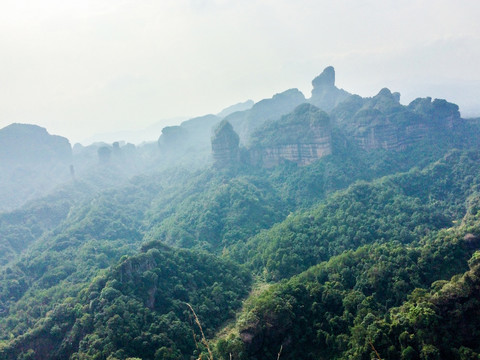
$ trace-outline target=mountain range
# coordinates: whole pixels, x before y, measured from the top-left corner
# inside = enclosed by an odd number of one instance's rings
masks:
[[[336,87],[334,67],[328,67],[314,81],[310,99],[294,88],[260,101],[236,104],[217,114],[204,115],[162,129],[157,142],[135,145],[120,141],[71,146],[68,140],[34,125],[14,124],[0,130],[1,209],[0,216],[0,360],[28,359],[246,359],[480,359],[480,309],[480,119],[462,119],[458,106],[443,99],[419,98],[406,105],[400,104],[400,94],[385,88],[373,97],[363,98]]]

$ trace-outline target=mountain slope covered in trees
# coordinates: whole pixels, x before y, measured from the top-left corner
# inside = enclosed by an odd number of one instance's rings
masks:
[[[75,149],[70,155],[80,171],[70,173],[70,179],[45,197],[34,199],[17,209],[0,213],[0,359],[190,359],[194,357],[222,359],[372,359],[378,355],[386,359],[478,359],[478,333],[478,262],[480,247],[480,157],[478,120],[462,120],[457,106],[444,100],[417,99],[408,105],[400,105],[399,94],[383,88],[375,97],[362,98],[335,87],[334,68],[328,68],[315,80],[312,98],[306,99],[296,88],[235,112],[194,118],[164,131],[157,143],[138,147],[117,143]],[[217,136],[226,128],[228,137]]]

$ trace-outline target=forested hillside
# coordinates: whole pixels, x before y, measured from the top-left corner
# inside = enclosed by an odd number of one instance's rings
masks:
[[[480,224],[480,157],[478,120],[462,120],[457,106],[444,100],[424,98],[402,106],[399,94],[383,88],[375,97],[362,98],[335,87],[334,68],[328,68],[314,80],[314,91],[308,100],[296,88],[235,111],[198,117],[164,130],[157,143],[137,147],[119,143],[76,147],[70,155],[79,170],[45,196],[33,197],[22,206],[0,213],[0,359],[192,359],[374,359],[479,359],[480,349],[478,341]]]

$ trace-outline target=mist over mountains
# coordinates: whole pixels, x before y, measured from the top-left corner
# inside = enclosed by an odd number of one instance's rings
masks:
[[[289,359],[477,359],[480,355],[479,294],[480,220],[480,119],[463,119],[458,106],[443,99],[418,98],[404,106],[399,93],[383,87],[372,97],[360,97],[336,86],[334,68],[330,66],[312,80],[313,90],[309,98],[297,89],[288,89],[262,101],[237,103],[217,113],[198,116],[161,129],[149,128],[155,141],[134,144],[118,137],[88,145],[75,144],[36,125],[11,124],[0,131],[0,359],[105,359]]]
[[[214,129],[223,119],[232,125],[239,138],[239,148],[252,149],[249,156],[243,151],[243,162],[273,164],[269,166],[285,161],[307,164],[330,152],[331,142],[330,130],[325,135],[330,139],[318,148],[314,140],[276,140],[275,147],[259,149],[260,143],[271,142],[272,137],[281,137],[281,131],[299,135],[310,130],[296,123],[295,107],[307,102],[328,114],[331,129],[339,129],[351,140],[364,149],[402,149],[424,137],[449,137],[451,131],[458,132],[465,122],[461,120],[458,107],[443,100],[417,99],[407,106],[400,105],[400,95],[384,88],[373,98],[361,98],[335,86],[335,69],[329,65],[319,76],[312,80],[313,90],[310,98],[306,98],[298,89],[290,89],[255,103],[250,100],[230,106],[219,113],[192,118],[177,125],[160,128],[156,125],[135,134],[126,132],[105,134],[105,139],[116,140],[111,142],[98,141],[88,146],[77,144],[72,147],[66,138],[49,135],[46,130],[34,125],[13,124],[0,130],[0,165],[4,170],[0,195],[3,200],[0,209],[11,209],[39,196],[45,195],[57,185],[68,181],[98,167],[100,163],[109,163],[113,169],[122,173],[121,178],[127,178],[148,169],[180,165],[200,167],[210,163],[216,158],[221,157],[219,147],[224,147],[224,151],[238,151],[219,144],[212,150],[211,139]],[[293,129],[279,129],[273,122],[290,113]],[[139,137],[147,132],[158,141],[158,146],[149,141],[142,143]],[[122,136],[138,140],[137,145],[125,142]],[[263,127],[270,127],[271,134],[261,133]]]

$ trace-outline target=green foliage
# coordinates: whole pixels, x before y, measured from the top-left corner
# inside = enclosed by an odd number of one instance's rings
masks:
[[[80,359],[105,359],[110,356],[120,359],[136,356],[144,359],[183,358],[188,359],[196,348],[195,340],[198,336],[187,302],[192,304],[207,335],[212,336],[217,327],[232,316],[247,293],[250,280],[249,274],[232,263],[204,253],[170,249],[162,245],[151,244],[140,254],[123,260],[104,275],[96,279],[74,299],[68,299],[58,306],[31,330],[23,335],[21,341],[14,341],[0,353],[1,358],[12,359],[25,348],[32,347],[41,352],[45,349],[34,344],[41,342],[44,347],[52,347],[50,357]]]
[[[314,267],[299,275],[271,286],[265,291],[249,298],[237,323],[237,335],[219,341],[217,348],[219,358],[228,359],[228,351],[236,344],[243,343],[243,347],[237,351],[248,354],[246,358],[270,358],[283,346],[282,359],[299,359],[333,358],[342,359],[368,359],[376,357],[372,350],[371,342],[384,359],[419,359],[454,358],[451,351],[443,351],[449,338],[457,337],[453,343],[458,350],[462,346],[478,351],[473,339],[478,339],[478,323],[466,320],[476,318],[480,307],[476,293],[477,274],[472,270],[452,284],[447,283],[431,295],[427,292],[431,284],[434,290],[436,280],[449,278],[466,270],[467,261],[476,248],[480,248],[479,241],[473,246],[469,239],[464,239],[465,229],[463,225],[460,229],[443,230],[433,237],[426,237],[420,245],[414,247],[391,243],[365,246],[355,251],[348,251]],[[448,318],[453,306],[457,309],[453,318]],[[455,329],[456,325],[461,328],[461,337]],[[439,304],[444,305],[443,312],[439,311]],[[475,231],[480,231],[480,226],[477,222]]]
[[[141,226],[142,213],[150,203],[151,187],[138,178],[138,183],[125,187],[121,190],[106,192],[94,199],[75,197],[62,214],[65,218],[59,220],[53,230],[41,232],[41,241],[34,242],[27,252],[0,270],[0,307],[3,316],[0,317],[0,339],[8,339],[11,333],[15,336],[23,334],[34,321],[44,316],[56,303],[69,296],[75,296],[81,287],[86,285],[99,271],[115,263],[122,255],[135,253],[143,236],[137,231]],[[49,212],[41,212],[45,218],[49,219]]]
[[[177,204],[172,214],[157,222],[147,235],[145,239],[161,239],[167,243],[189,248],[191,247],[204,248],[217,253],[225,247],[246,239],[282,219],[286,214],[279,199],[275,195],[270,185],[257,177],[238,176],[232,179],[215,179],[203,192],[197,191]],[[155,211],[155,217],[160,215]]]
[[[344,251],[375,242],[396,242],[408,244],[434,230],[449,226],[464,214],[464,203],[480,182],[477,169],[478,153],[453,153],[423,171],[413,170],[407,173],[381,179],[372,183],[357,183],[344,192],[340,192],[331,197],[323,204],[309,211],[288,217],[285,221],[250,239],[246,244],[238,243],[231,250],[232,257],[248,264],[259,273],[265,272],[267,279],[276,280],[289,277]]]
[[[11,359],[173,359],[197,357],[206,352],[186,302],[193,305],[208,339],[219,337],[213,348],[217,359],[276,358],[282,348],[281,358],[310,359],[325,358],[374,359],[373,345],[385,359],[479,358],[477,325],[470,320],[478,318],[478,276],[480,228],[479,152],[447,151],[454,145],[464,149],[477,144],[478,124],[458,122],[458,109],[444,101],[418,101],[407,108],[399,104],[397,95],[385,90],[371,100],[352,96],[329,116],[307,103],[276,122],[266,123],[251,140],[259,146],[313,140],[310,130],[331,127],[332,154],[302,168],[289,162],[268,170],[240,165],[226,169],[203,169],[196,172],[177,169],[144,175],[126,182],[120,169],[123,159],[116,144],[109,166],[99,166],[90,181],[76,181],[50,197],[30,203],[22,209],[0,215],[0,358]],[[414,138],[403,151],[360,150],[356,136],[389,123],[397,130],[428,121],[444,127],[428,138]],[[233,320],[250,288],[249,270],[254,272],[260,282],[271,281],[264,292],[254,289],[234,325]],[[277,118],[261,103],[251,111],[241,135],[250,134],[254,113],[262,121]],[[294,90],[284,98],[286,107],[303,98]],[[219,336],[219,328],[228,322],[228,329]],[[187,152],[188,141],[179,146]]]

